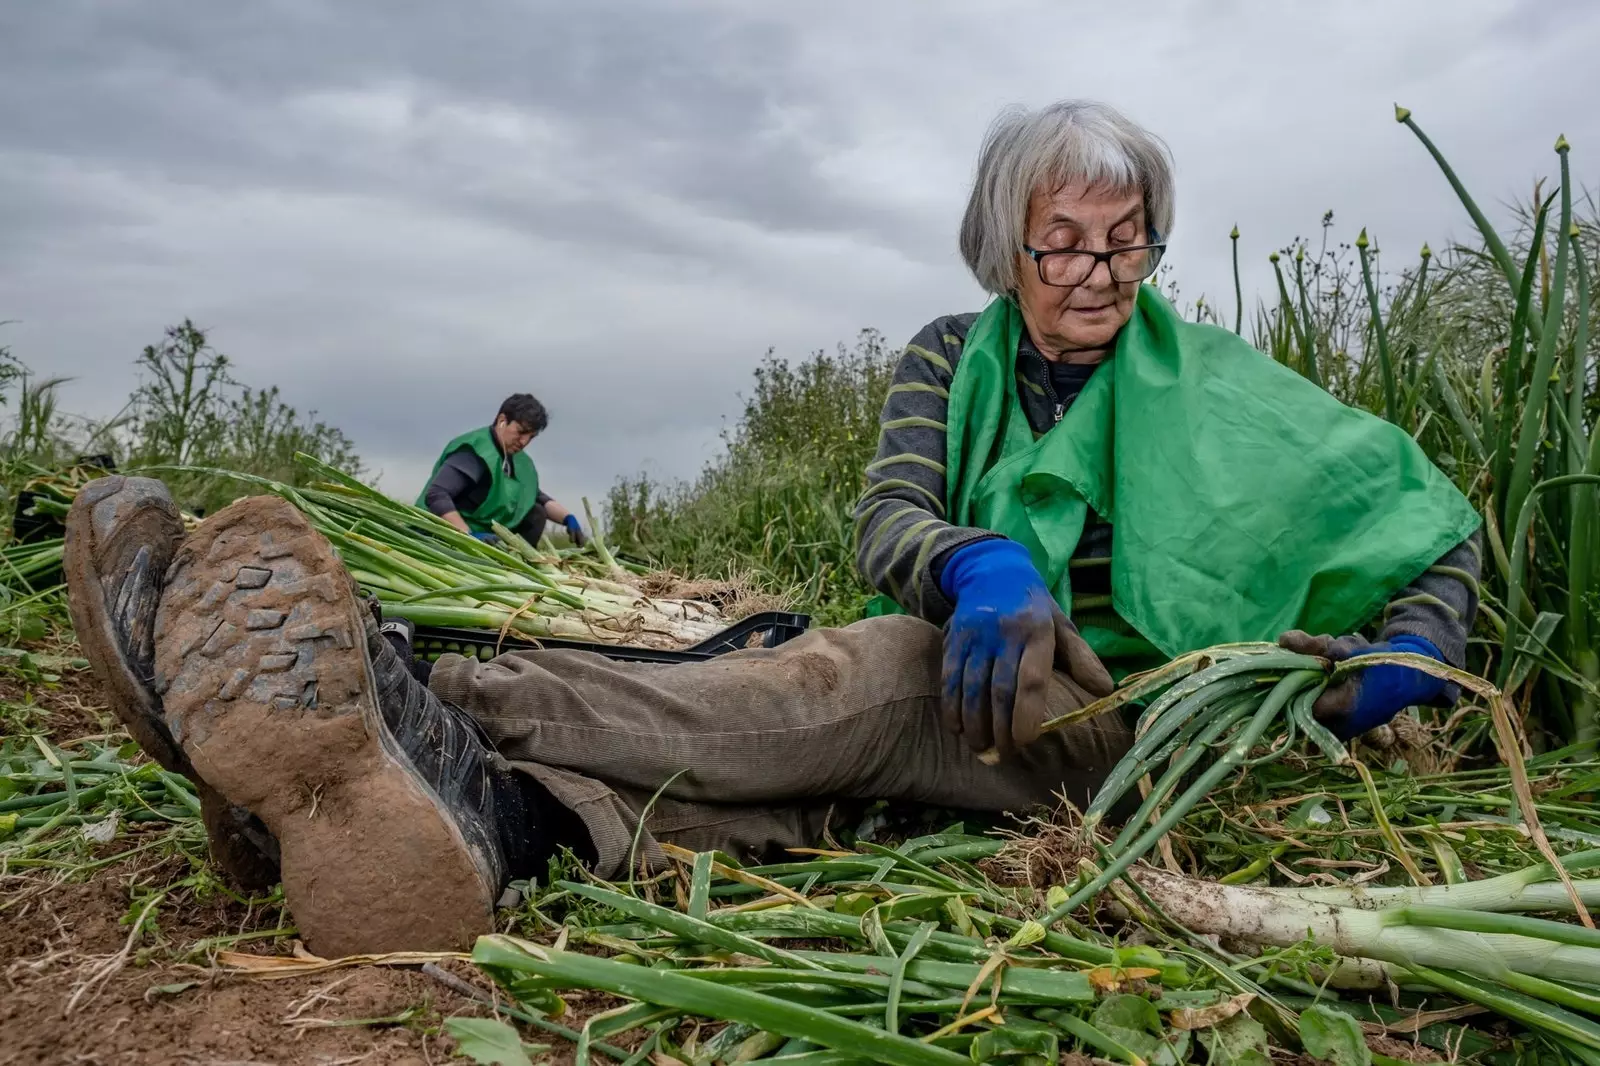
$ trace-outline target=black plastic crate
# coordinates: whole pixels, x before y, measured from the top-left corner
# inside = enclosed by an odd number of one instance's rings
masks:
[[[773,611],[751,615],[698,644],[684,650],[661,650],[644,647],[558,639],[534,640],[510,633],[502,642],[497,632],[449,627],[417,626],[413,639],[413,653],[429,656],[450,651],[487,660],[498,652],[537,650],[573,650],[595,652],[617,661],[675,664],[704,661],[729,652],[754,647],[775,647],[805,632],[811,623],[808,615]]]

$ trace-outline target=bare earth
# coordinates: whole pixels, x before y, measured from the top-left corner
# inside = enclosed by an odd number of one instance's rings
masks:
[[[227,975],[200,940],[285,927],[290,919],[276,906],[245,906],[222,893],[181,854],[153,846],[100,868],[88,879],[62,882],[52,870],[0,871],[0,1065],[233,1066],[247,1064],[326,1066],[360,1063],[418,1065],[455,1061],[453,1040],[440,1029],[450,1016],[487,1016],[492,1012],[416,969],[370,966],[269,982]],[[114,727],[87,672],[69,671],[57,688],[31,694],[55,743],[111,732]],[[93,857],[117,856],[154,841],[157,831],[132,823]],[[286,955],[292,944],[282,937],[223,945],[234,950]],[[151,890],[169,889],[133,941],[129,937],[134,918]],[[444,966],[491,997],[488,981],[469,966],[449,962]],[[14,680],[0,678],[0,700],[19,704],[28,697]],[[570,1060],[567,1048],[558,1046],[551,1061]]]

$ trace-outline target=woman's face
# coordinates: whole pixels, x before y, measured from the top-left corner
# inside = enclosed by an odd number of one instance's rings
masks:
[[[1025,254],[1020,257],[1021,283],[1017,298],[1031,337],[1046,357],[1075,362],[1073,353],[1107,348],[1131,315],[1140,281],[1117,283],[1107,262],[1094,263],[1092,272],[1072,288],[1048,284],[1041,279],[1039,263]],[[1148,243],[1142,194],[1112,191],[1104,187],[1069,184],[1053,191],[1035,191],[1030,202],[1024,243],[1041,252],[1062,250],[1103,251]]]

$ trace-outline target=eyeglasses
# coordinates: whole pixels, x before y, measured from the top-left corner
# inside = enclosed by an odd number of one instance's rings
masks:
[[[1098,252],[1078,249],[1043,251],[1024,245],[1024,250],[1037,264],[1040,280],[1045,284],[1058,287],[1075,287],[1087,281],[1099,263],[1106,262],[1112,279],[1117,283],[1128,284],[1142,281],[1155,273],[1166,247],[1164,242]]]

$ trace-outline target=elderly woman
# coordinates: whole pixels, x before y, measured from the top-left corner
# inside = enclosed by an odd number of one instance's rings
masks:
[[[937,318],[907,345],[883,412],[880,443],[857,514],[859,566],[883,595],[877,605],[945,625],[945,721],[979,748],[1019,749],[1038,736],[1044,706],[1035,694],[1049,673],[1058,636],[1078,627],[1095,653],[1124,671],[1214,643],[1277,639],[1297,650],[1339,658],[1380,650],[1405,650],[1463,666],[1481,562],[1478,515],[1399,428],[1348,408],[1223,330],[1185,323],[1145,280],[1155,274],[1174,224],[1173,177],[1167,150],[1158,139],[1104,104],[1073,101],[1001,118],[984,147],[961,231],[961,252],[977,281],[996,298],[983,313]],[[1345,738],[1387,722],[1406,706],[1456,695],[1419,670],[1382,666],[1323,694],[1317,714]],[[1305,633],[1350,631],[1382,609],[1381,644]]]
[[[961,241],[973,273],[996,298],[982,314],[938,319],[909,346],[884,410],[882,446],[859,510],[863,568],[909,617],[881,617],[697,664],[660,668],[560,650],[421,664],[387,641],[327,542],[285,501],[260,496],[231,505],[187,535],[162,484],[141,478],[94,481],[74,501],[64,561],[76,631],[119,716],[154,759],[196,781],[215,857],[241,882],[282,877],[287,902],[308,945],[323,954],[459,947],[493,926],[493,909],[508,881],[538,874],[558,848],[571,847],[605,877],[665,861],[664,843],[754,855],[812,843],[834,819],[879,798],[999,814],[1066,797],[1083,803],[1129,744],[1128,726],[1113,715],[1040,736],[1039,722],[1111,690],[1111,667],[1222,640],[1262,639],[1295,627],[1350,632],[1390,601],[1381,636],[1388,644],[1460,662],[1475,603],[1475,515],[1397,429],[1344,407],[1223,331],[1183,323],[1148,286],[1173,221],[1171,168],[1159,141],[1103,106],[1067,104],[1002,120],[984,150]],[[1417,672],[1383,667],[1324,699],[1323,713],[1350,734],[1441,692]],[[1298,635],[1284,640],[1339,656],[1362,651],[1360,639]]]

